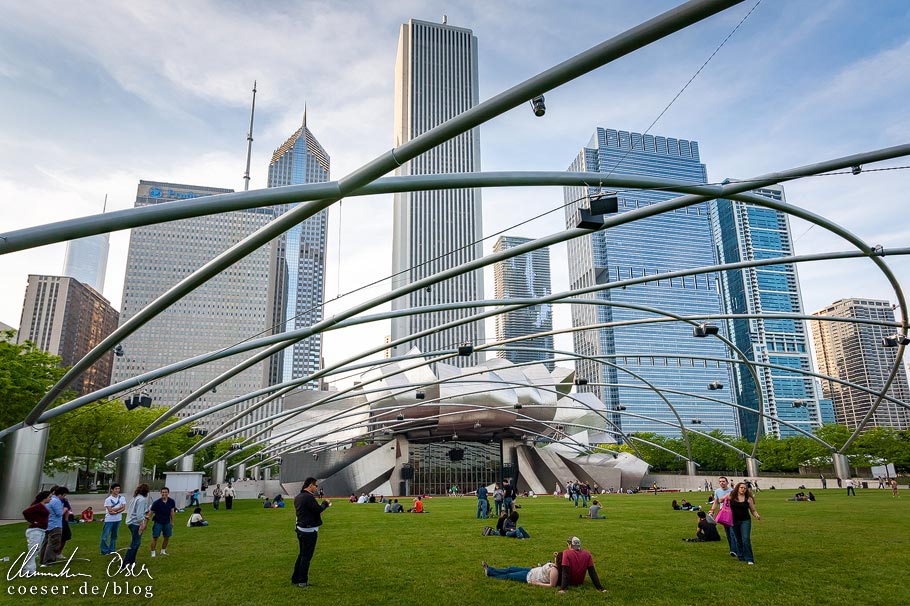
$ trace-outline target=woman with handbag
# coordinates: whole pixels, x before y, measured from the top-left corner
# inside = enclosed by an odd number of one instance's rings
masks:
[[[761,517],[755,509],[752,492],[747,488],[746,484],[741,482],[734,489],[727,499],[732,512],[733,522],[733,533],[737,548],[738,559],[754,566],[754,559],[751,544],[751,519],[750,514],[760,521]]]

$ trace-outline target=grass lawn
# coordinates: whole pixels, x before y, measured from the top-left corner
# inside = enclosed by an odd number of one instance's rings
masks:
[[[672,494],[603,495],[605,520],[582,520],[568,501],[547,496],[521,500],[520,522],[533,537],[525,541],[480,535],[485,521],[475,519],[476,499],[439,497],[427,500],[427,515],[383,514],[381,505],[355,505],[339,499],[326,513],[310,575],[314,587],[302,590],[289,584],[297,549],[292,509],[263,510],[257,501],[236,501],[233,511],[204,509],[210,527],[186,528],[187,513],[179,514],[168,557],[149,558],[149,534],[144,536],[138,563],[146,565],[152,577],[109,579],[105,571],[109,558],[99,555],[100,523],[73,526],[73,539],[64,550],[92,560],[73,562],[70,571],[91,574],[91,578],[7,579],[6,571],[25,546],[24,524],[0,526],[0,557],[11,556],[10,562],[0,564],[4,572],[1,604],[170,604],[207,606],[284,603],[316,599],[327,606],[353,602],[376,604],[449,604],[501,600],[509,591],[509,603],[579,604],[602,600],[615,604],[696,605],[741,598],[761,605],[910,604],[906,575],[910,544],[910,492],[895,500],[884,490],[862,490],[849,499],[838,490],[818,491],[818,502],[786,502],[793,491],[763,491],[757,495],[757,508],[764,520],[753,523],[752,541],[757,565],[749,567],[728,556],[726,542],[705,544],[685,543],[680,539],[694,535],[696,514],[671,510]],[[601,579],[610,593],[598,594],[589,581],[561,596],[549,589],[483,577],[480,560],[495,566],[534,566],[565,545],[566,537],[578,535],[593,555]],[[68,596],[17,595],[18,588],[68,586]],[[115,580],[118,588],[150,587],[153,598],[113,596]],[[105,598],[77,595],[86,582],[109,592]],[[123,525],[117,547],[128,547],[130,533]],[[704,503],[707,493],[683,494],[692,503]]]

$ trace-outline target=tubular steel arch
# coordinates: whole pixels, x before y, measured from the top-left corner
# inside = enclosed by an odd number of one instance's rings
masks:
[[[713,266],[609,283],[538,299],[532,303],[513,305],[471,316],[470,322],[529,306],[552,302],[571,302],[570,297],[660,279],[749,267],[853,256],[868,256],[891,284],[903,313],[898,331],[907,336],[907,306],[901,285],[882,258],[886,252],[872,247],[845,229],[809,211],[745,192],[753,189],[814,174],[910,155],[910,145],[903,145],[818,163],[720,186],[685,184],[668,180],[606,176],[596,173],[498,173],[378,178],[420,154],[527,101],[663,37],[739,3],[740,0],[696,0],[677,7],[529,79],[400,146],[386,152],[339,181],[322,184],[227,194],[172,206],[167,204],[56,223],[0,235],[0,254],[87,235],[201,215],[294,201],[302,203],[202,266],[130,319],[76,364],[17,425],[0,430],[1,437],[18,428],[43,422],[117,391],[101,390],[49,411],[48,407],[71,381],[120,342],[179,299],[292,226],[349,195],[470,187],[570,185],[671,189],[685,195],[608,218],[599,230],[572,228],[430,276],[361,303],[301,331],[255,340],[257,347],[237,346],[189,359],[140,376],[158,378],[229,355],[264,346],[268,347],[194,391],[111,457],[129,447],[161,435],[157,430],[166,420],[207,391],[242,371],[306,337],[369,320],[355,316],[386,302],[457,275],[560,242],[716,198],[738,200],[784,212],[823,227],[856,247],[859,253],[797,256]],[[391,345],[387,344],[330,366],[305,379],[261,390],[208,410],[198,418],[262,395],[270,394],[228,422],[232,424],[303,383],[344,368],[350,370],[367,356]],[[900,368],[905,346],[897,347],[896,361],[881,391],[850,385],[877,395],[872,407],[837,454],[843,454],[865,427],[883,400],[902,403],[886,395]],[[728,363],[745,363],[759,390],[759,428],[753,448],[754,457],[763,424],[764,403],[755,367],[783,368],[751,361],[728,340],[723,341],[743,358]],[[691,459],[691,451],[683,422],[661,390],[648,384],[668,405],[677,419]],[[789,371],[844,382],[799,369],[785,368]],[[480,352],[515,340],[476,347]],[[420,337],[420,333],[395,341],[398,345]],[[450,358],[452,352],[424,363],[429,364]],[[675,316],[674,320],[695,323],[693,318]],[[667,316],[666,312],[641,308],[646,311]],[[898,254],[910,254],[910,249],[898,249]],[[138,376],[132,386],[143,384]],[[414,312],[427,313],[430,307]]]

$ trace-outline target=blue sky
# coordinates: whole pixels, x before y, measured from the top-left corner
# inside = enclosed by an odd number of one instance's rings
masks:
[[[479,39],[481,100],[675,5],[670,2],[394,2],[144,2],[7,2],[0,33],[0,232],[98,212],[107,193],[111,209],[132,207],[139,178],[242,189],[251,83],[259,80],[251,187],[263,187],[270,153],[297,128],[306,102],[310,128],[332,157],[332,177],[338,179],[391,147],[393,78],[399,24],[413,17],[472,28]],[[745,177],[910,141],[910,4],[904,1],[764,0],[650,132],[698,141],[710,181]],[[526,108],[518,108],[481,128],[482,162],[484,170],[564,170],[598,126],[643,131],[756,2],[747,2],[547,94],[548,113],[539,120]],[[910,246],[910,228],[905,220],[910,169],[849,176],[820,177],[786,185],[788,200],[836,221],[874,245]],[[391,266],[391,197],[350,198],[331,215],[327,293],[329,297],[389,273]],[[859,296],[895,300],[884,279],[864,261],[804,265],[800,270],[807,312],[844,297]],[[65,248],[62,244],[0,257],[0,321],[17,327],[28,273],[61,273]],[[563,203],[560,189],[487,191],[483,193],[485,235]],[[113,234],[105,294],[119,309],[128,233]],[[797,253],[848,249],[844,243],[794,220]],[[516,229],[515,235],[539,236],[562,230],[559,213]],[[552,250],[554,290],[566,289],[564,246]],[[346,352],[347,336],[326,338],[328,360]],[[381,342],[388,326],[360,329],[359,342]],[[903,285],[910,283],[910,261],[888,258]],[[378,292],[375,288],[344,300],[346,306]],[[568,326],[567,311],[557,310],[556,323]],[[908,166],[907,158],[879,166]]]

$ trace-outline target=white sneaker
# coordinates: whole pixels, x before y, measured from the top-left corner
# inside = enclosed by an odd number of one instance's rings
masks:
[[[161,553],[162,556],[165,556],[170,555],[165,551],[167,550],[162,549],[160,553]]]
[[[151,558],[155,558],[156,557],[156,553],[157,552],[153,551],[151,553]]]

